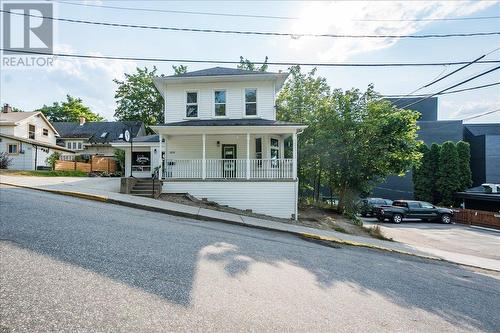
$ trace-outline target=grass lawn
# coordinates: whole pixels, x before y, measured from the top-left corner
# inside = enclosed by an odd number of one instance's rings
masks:
[[[23,176],[29,176],[52,177],[86,177],[89,175],[84,172],[75,170],[65,171],[59,171],[31,170],[0,170],[0,174],[16,175]]]

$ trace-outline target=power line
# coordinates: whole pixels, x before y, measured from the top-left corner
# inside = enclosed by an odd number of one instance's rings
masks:
[[[84,3],[78,3],[63,1],[57,1],[58,3],[76,6],[94,7],[99,8],[115,9],[133,11],[153,12],[158,13],[165,13],[184,14],[199,15],[216,16],[235,17],[256,18],[267,19],[271,19],[294,20],[299,18],[297,17],[273,16],[265,15],[242,14],[224,13],[194,11],[173,10],[145,8],[125,7],[105,5],[96,5]]]
[[[27,54],[46,55],[50,56],[93,59],[118,60],[141,61],[164,62],[189,63],[227,64],[240,64],[240,61],[216,60],[190,59],[180,59],[133,57],[117,56],[107,56],[91,55],[60,53],[54,53],[38,51],[32,51],[10,48],[0,48],[1,51],[16,53]],[[446,62],[414,63],[316,63],[279,61],[277,62],[266,62],[267,65],[286,66],[296,66],[335,67],[412,67],[433,66],[456,65],[461,65],[469,63],[468,61]],[[500,63],[500,60],[489,60],[485,61],[480,61],[476,64],[495,64]],[[265,63],[265,62],[261,61],[251,62],[258,65]]]
[[[112,9],[134,11],[152,12],[159,13],[172,13],[177,14],[200,15],[214,16],[233,17],[238,17],[270,19],[293,20],[297,20],[301,17],[278,16],[247,14],[224,13],[196,11],[176,10],[146,8],[128,7],[104,5],[97,5],[85,3],[79,3],[64,1],[57,1],[57,3],[68,5]],[[401,22],[424,21],[450,21],[473,20],[479,20],[500,19],[500,16],[479,16],[477,17],[467,17],[445,18],[419,18],[397,19],[351,19],[351,21],[385,22]]]
[[[494,83],[493,83],[467,88],[450,91],[444,92],[437,95],[443,95],[456,93],[474,90],[485,88],[493,86],[500,85],[500,82],[496,82]],[[388,98],[396,98],[401,97],[400,99],[407,97],[425,97],[428,95],[402,95],[394,94],[392,95],[384,95],[381,97]]]
[[[500,109],[498,109],[490,111],[475,115],[462,119],[464,121],[473,119],[481,117],[498,112],[500,112]]]
[[[397,19],[353,19],[353,21],[358,21],[379,22],[407,22],[430,21],[449,21],[472,20],[481,20],[496,19],[500,19],[500,16],[479,16],[477,17],[469,17],[447,18],[419,18]]]
[[[500,48],[496,48],[496,49],[484,54],[472,61],[464,65],[445,75],[441,77],[439,77],[424,85],[416,89],[404,96],[395,101],[394,103],[396,103],[403,98],[413,94],[436,83],[441,81],[466,68],[486,57],[491,54],[499,50]]]
[[[419,103],[432,97],[440,94],[444,92],[459,86],[471,81],[479,77],[483,76],[499,69],[500,69],[500,66],[498,66],[493,68],[469,78],[451,86],[440,91],[436,93],[428,95],[425,97],[419,100],[406,105],[401,107],[399,107],[403,109],[413,105]]]
[[[13,15],[41,18],[64,22],[103,26],[130,28],[188,32],[210,33],[231,34],[266,36],[284,36],[296,39],[302,37],[318,37],[341,38],[409,38],[414,39],[437,38],[462,37],[485,36],[500,35],[500,32],[484,32],[462,33],[434,34],[416,35],[398,35],[394,34],[378,35],[369,34],[365,35],[339,34],[324,34],[302,33],[275,32],[255,31],[226,30],[202,28],[185,28],[175,27],[157,26],[115,23],[73,19],[63,18],[57,18],[49,16],[42,16],[23,13],[19,13],[0,10],[0,12],[9,13]]]

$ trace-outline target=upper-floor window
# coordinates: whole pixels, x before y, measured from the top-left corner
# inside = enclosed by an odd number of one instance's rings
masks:
[[[226,91],[224,90],[216,90],[214,93],[215,112],[215,116],[225,116],[226,114]]]
[[[33,139],[34,141],[35,137],[35,125],[33,125],[29,124],[28,127],[28,137],[29,139]]]
[[[245,114],[248,116],[257,115],[257,100],[256,96],[257,94],[257,90],[253,88],[249,88],[245,89]]]
[[[82,142],[80,141],[66,141],[66,146],[68,149],[77,150],[82,150],[83,148]]]
[[[42,133],[44,136],[48,136],[49,134],[48,129],[44,128],[43,127]]]
[[[198,93],[196,92],[187,92],[186,95],[186,117],[198,117]]]

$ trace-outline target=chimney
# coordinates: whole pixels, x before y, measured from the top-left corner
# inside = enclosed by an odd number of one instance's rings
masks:
[[[83,116],[79,117],[79,120],[80,126],[84,125],[86,121],[85,117],[81,117]]]
[[[8,104],[4,104],[3,109],[3,113],[8,113],[12,112],[12,109],[10,105]]]

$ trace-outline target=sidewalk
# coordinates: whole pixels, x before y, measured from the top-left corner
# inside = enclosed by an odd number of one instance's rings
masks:
[[[224,212],[142,197],[139,197],[118,193],[120,178],[51,177],[35,177],[13,176],[1,174],[0,183],[10,185],[29,188],[116,204],[200,220],[224,222],[244,226],[288,233],[304,237],[332,241],[343,244],[366,247],[418,256],[438,260],[444,260],[464,265],[493,270],[500,271],[500,261],[492,259],[449,252],[431,248],[386,241],[325,230],[322,230],[296,225],[261,219]]]

